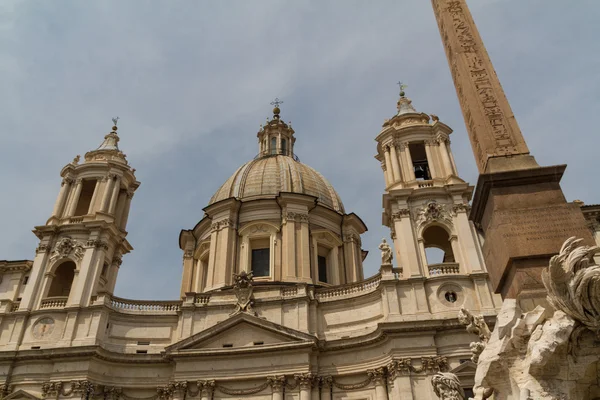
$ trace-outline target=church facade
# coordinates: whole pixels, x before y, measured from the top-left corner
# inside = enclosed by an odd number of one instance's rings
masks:
[[[347,211],[332,185],[320,173],[299,161],[294,152],[295,131],[280,118],[280,109],[275,107],[272,118],[258,133],[258,156],[240,167],[216,192],[205,209],[204,217],[191,229],[182,230],[179,241],[183,256],[181,298],[173,301],[140,301],[115,297],[113,291],[123,256],[133,249],[126,239],[128,214],[138,182],[120,147],[116,125],[99,147],[61,169],[62,185],[50,219],[33,231],[40,240],[33,260],[1,262],[0,366],[3,398],[70,398],[74,397],[128,399],[214,398],[299,399],[433,399],[430,378],[437,371],[453,371],[462,377],[466,389],[472,384],[474,369],[468,344],[477,338],[466,332],[455,317],[462,306],[484,316],[492,326],[501,300],[491,289],[481,252],[480,237],[467,216],[473,187],[459,178],[448,141],[452,130],[437,118],[417,111],[401,92],[397,114],[385,122],[376,139],[376,158],[384,169],[383,222],[390,230],[391,243],[383,242],[380,273],[364,278],[362,264],[367,252],[361,248],[361,235],[368,229],[358,215]],[[440,263],[428,263],[426,251],[433,247],[444,253]]]

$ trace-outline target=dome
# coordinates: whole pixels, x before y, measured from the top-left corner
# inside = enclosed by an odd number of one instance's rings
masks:
[[[273,155],[258,158],[244,164],[223,184],[211,198],[209,205],[231,197],[244,200],[275,197],[281,192],[290,192],[308,195],[316,197],[319,204],[344,214],[344,208],[339,196],[332,186],[319,172],[287,155]]]

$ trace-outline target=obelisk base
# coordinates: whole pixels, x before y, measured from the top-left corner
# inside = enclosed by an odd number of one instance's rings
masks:
[[[544,289],[541,278],[541,272],[548,264],[550,257],[558,253],[564,241],[572,236],[584,239],[584,244],[595,245],[594,240],[578,204],[567,203],[559,183],[567,165],[559,165],[481,174],[477,183],[470,218],[484,233],[483,255],[494,290],[504,298],[515,298],[523,292],[544,294]]]

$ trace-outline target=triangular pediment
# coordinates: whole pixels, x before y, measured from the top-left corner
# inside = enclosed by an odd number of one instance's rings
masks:
[[[453,373],[458,376],[465,375],[474,375],[477,367],[477,365],[471,361],[465,361],[450,371],[449,372]]]
[[[316,338],[309,334],[288,328],[244,312],[240,312],[230,318],[185,339],[166,348],[166,352],[171,354],[210,351],[222,351],[227,352],[256,349],[295,347],[299,345],[311,345],[316,343]]]
[[[19,400],[23,399],[30,400],[40,400],[42,396],[37,396],[27,391],[20,389],[4,397],[3,400]]]

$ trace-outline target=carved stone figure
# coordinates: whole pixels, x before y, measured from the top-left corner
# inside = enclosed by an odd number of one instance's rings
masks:
[[[386,239],[382,239],[382,243],[378,247],[381,251],[382,265],[391,265],[393,257],[393,254],[391,249],[388,243],[387,243]]]
[[[481,341],[479,342],[474,342],[470,343],[470,348],[472,353],[471,362],[477,363],[479,359],[479,356],[484,349],[486,344],[491,336],[491,332],[482,315],[474,316],[465,308],[461,308],[458,314],[458,319],[461,324],[466,325],[466,330],[470,333],[478,335]]]
[[[552,306],[568,315],[593,332],[600,340],[600,266],[594,264],[594,255],[600,251],[599,246],[577,246],[583,240],[570,237],[563,245],[558,255],[552,257],[546,270],[542,272],[542,280],[548,292],[547,299]]]
[[[476,400],[482,399],[494,389],[496,398],[503,399],[515,398],[548,400],[561,399],[575,399],[590,400],[595,398],[595,392],[590,389],[596,380],[590,380],[589,370],[597,370],[600,357],[600,346],[598,340],[600,321],[600,266],[594,264],[593,257],[600,250],[595,246],[580,246],[581,241],[573,237],[565,241],[558,255],[551,258],[548,268],[541,275],[548,294],[547,299],[552,307],[537,306],[534,310],[524,313],[516,299],[505,299],[493,333],[479,357],[475,379],[474,391]]]
[[[240,312],[247,312],[253,315],[258,315],[252,308],[253,302],[253,285],[252,287],[253,276],[252,272],[247,273],[246,271],[242,271],[239,275],[234,273],[234,291],[237,298],[237,302],[236,307],[232,314]]]
[[[464,400],[466,399],[464,391],[461,386],[458,378],[454,373],[437,372],[432,378],[431,382],[435,393],[439,399],[444,400]]]

